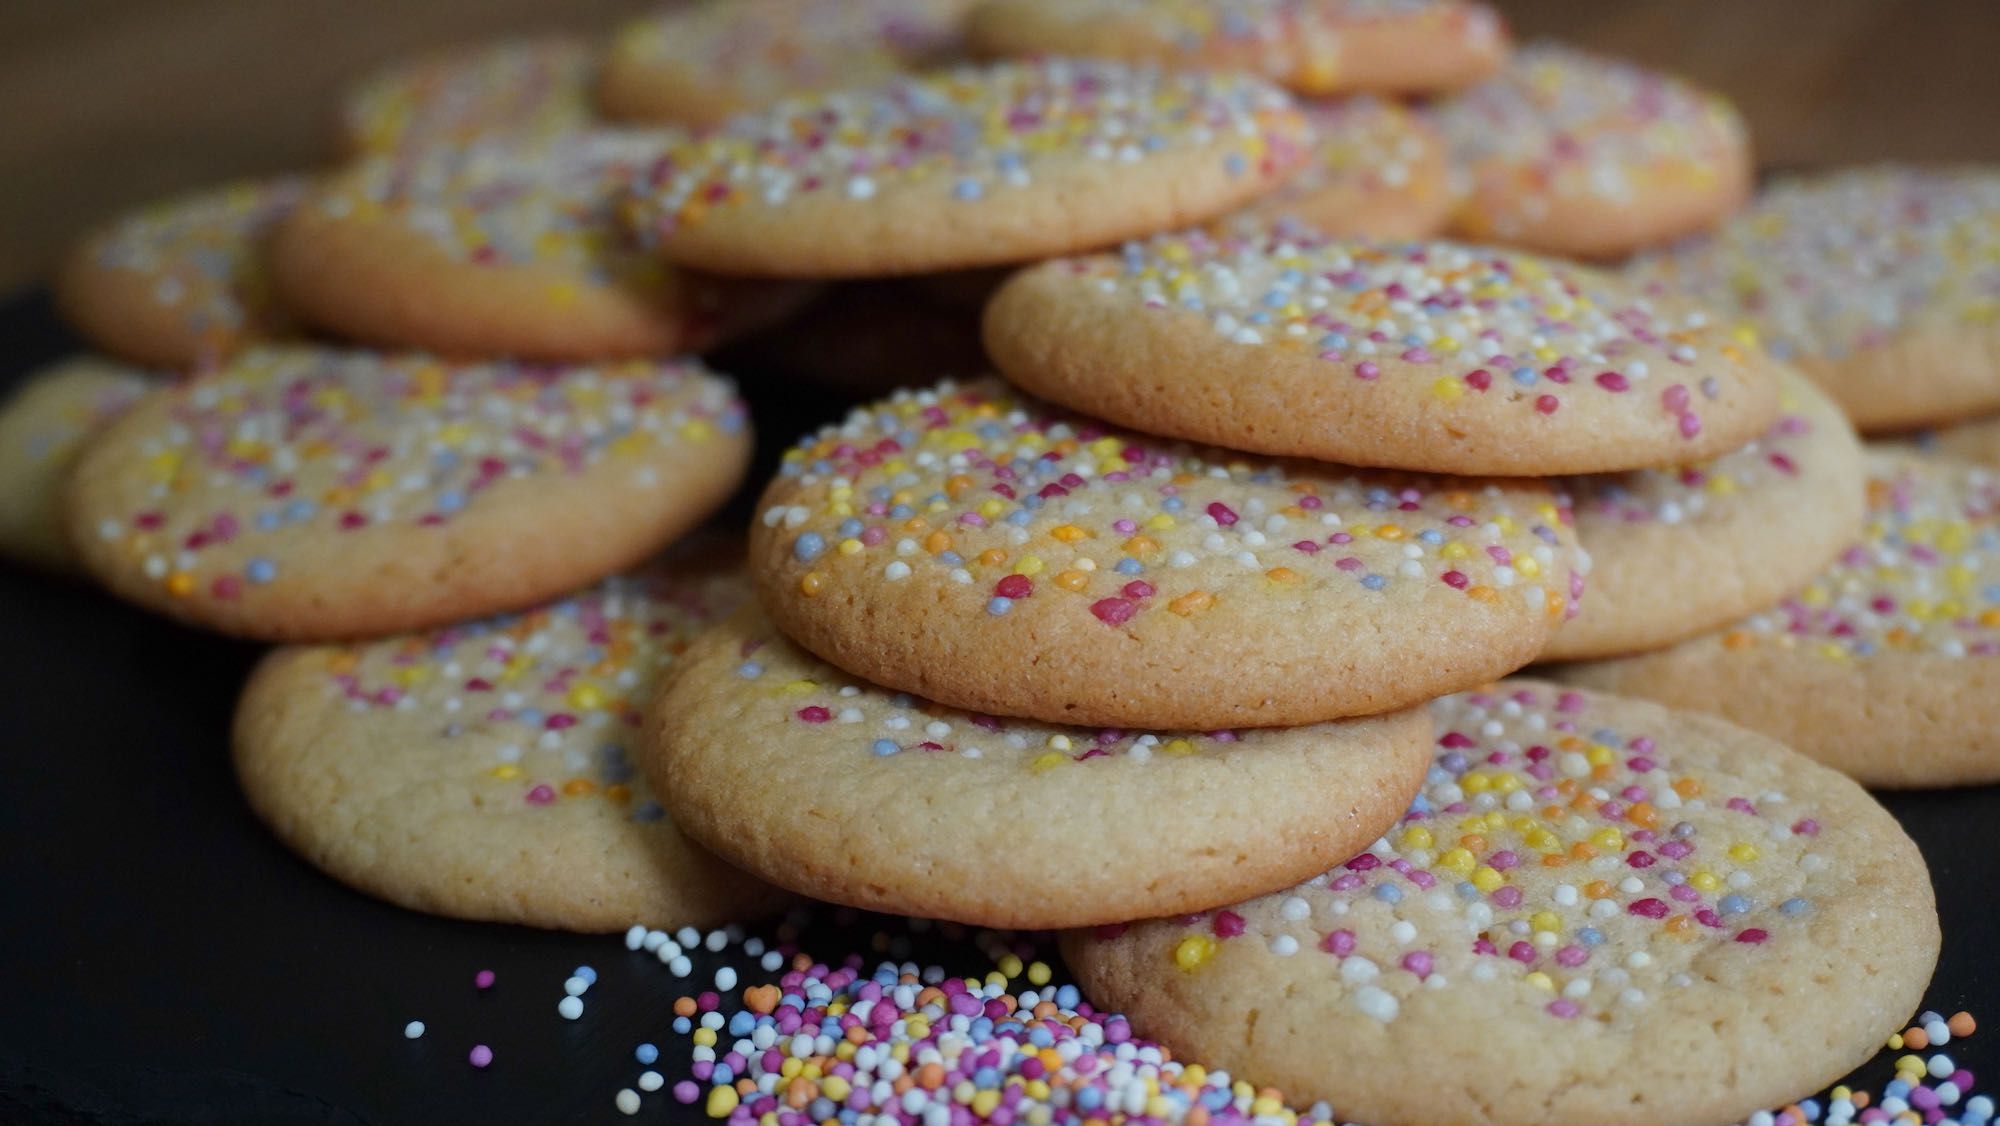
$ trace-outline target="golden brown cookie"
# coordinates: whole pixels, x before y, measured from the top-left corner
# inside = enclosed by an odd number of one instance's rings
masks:
[[[969,35],[975,49],[988,55],[1068,54],[1156,62],[1186,68],[1250,71],[1304,93],[1319,95],[1360,91],[1407,94],[1432,93],[1459,88],[1489,75],[1503,62],[1509,46],[1504,24],[1492,7],[1458,0],[986,0],[973,13]]]
[[[52,571],[71,571],[76,565],[63,531],[59,499],[69,471],[86,441],[149,390],[164,384],[138,369],[93,356],[77,354],[30,374],[0,402],[0,554]]]
[[[1273,189],[1306,161],[1309,128],[1287,95],[1250,76],[1178,74],[1101,60],[1050,60],[967,67],[789,102],[737,117],[711,133],[673,149],[631,199],[629,218],[646,243],[672,262],[725,274],[785,277],[864,277],[936,272],[1017,262],[1097,247],[1223,214]]]
[[[1437,472],[1542,476],[1670,465],[1722,455],[1760,434],[1777,417],[1777,365],[1696,308],[1647,297],[1605,272],[1514,251],[1449,243],[1386,244],[1331,238],[1297,224],[1259,222],[1160,236],[1107,254],[1045,263],[1016,274],[987,306],[984,335],[988,352],[1001,373],[1033,394],[1148,432],[1270,454]]]
[[[1780,181],[1712,235],[1639,260],[1629,269],[1634,280],[1655,292],[1685,294],[1743,325],[1775,356],[1799,367],[1825,387],[1865,434],[1941,424],[2000,409],[2000,186],[2000,170],[1883,166]]]
[[[733,332],[769,320],[799,299],[794,287],[723,281],[687,275],[634,246],[614,214],[619,190],[658,159],[671,137],[665,132],[598,130],[533,143],[474,145],[371,160],[327,182],[282,222],[273,243],[273,270],[281,293],[303,318],[338,335],[384,347],[409,348],[455,356],[587,361],[705,350]]]
[[[1821,1089],[1871,1057],[1919,1004],[1936,962],[1941,936],[1926,863],[1894,818],[1852,782],[1765,738],[1715,719],[1520,679],[1440,701],[1430,709],[1441,733],[1430,778],[1402,824],[1362,854],[1297,886],[1217,912],[1064,935],[1064,956],[1094,1006],[1127,1014],[1138,1032],[1251,1085],[1275,1085],[1295,1099],[1326,1099],[1341,1117],[1387,1126],[1588,1126],[1734,1122]]]
[[[138,365],[184,371],[216,363],[245,345],[289,334],[293,321],[273,296],[263,258],[265,238],[308,189],[306,179],[292,177],[260,182],[243,182],[172,198],[127,215],[86,237],[62,263],[54,283],[56,303],[66,322],[97,348]]]
[[[1620,655],[1664,647],[1765,609],[1804,586],[1858,536],[1863,522],[1865,475],[1861,445],[1840,409],[1803,375],[1783,374],[1783,414],[1763,436],[1717,460],[1672,468],[1570,478],[1560,486],[1570,496],[1579,540],[1590,557],[1586,599],[1542,655],[1547,659],[1572,659]]]
[[[698,524],[728,496],[747,465],[751,438],[744,409],[731,384],[689,360],[553,367],[504,362],[451,364],[425,357],[298,347],[250,350],[214,373],[151,397],[105,429],[78,460],[66,498],[66,527],[85,567],[114,592],[155,611],[224,632],[271,640],[322,641],[377,636],[533,605],[632,566]]]
[[[2000,781],[2000,744],[1993,703],[2000,698],[2000,475],[1970,463],[1876,454],[1869,458],[1869,510],[1864,535],[1813,581],[1774,607],[1661,652],[1563,668],[1565,680],[1716,714],[1771,736],[1872,786],[1886,788],[1961,785]]]
[[[1429,760],[1430,724],[1422,709],[1296,728],[1179,734],[1089,729],[1003,719],[946,708],[858,681],[797,648],[751,607],[695,642],[652,709],[642,766],[657,783],[677,824],[746,870],[814,897],[876,910],[1010,928],[1072,926],[1203,909],[1297,880],[1362,850],[1397,818],[1420,783]],[[894,815],[884,816],[884,796],[896,794]]]
[[[289,846],[337,879],[408,908],[467,918],[601,933],[641,922],[655,927],[721,925],[769,912],[784,896],[694,846],[677,828],[634,763],[644,703],[689,641],[748,594],[732,551],[726,559],[678,557],[523,613],[358,645],[279,648],[263,660],[238,704],[234,745],[238,777],[253,809]]]
[[[812,652],[859,677],[964,709],[1074,724],[1192,730],[1295,725],[1399,709],[1523,665],[1542,649],[1580,588],[1579,557],[1567,515],[1545,485],[1382,474],[1177,445],[1066,413],[985,381],[899,394],[863,408],[792,449],[759,504],[749,560],[765,608],[781,629]]]
[[[1521,50],[1501,74],[1440,104],[1434,114],[1461,182],[1453,231],[1467,240],[1502,243],[1558,255],[1597,259],[1615,258],[1713,226],[1742,204],[1750,193],[1754,172],[1746,126],[1725,99],[1662,73],[1545,42]]]

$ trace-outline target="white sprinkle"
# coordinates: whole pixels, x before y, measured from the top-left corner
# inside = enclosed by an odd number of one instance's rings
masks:
[[[558,1003],[558,1012],[564,1019],[574,1021],[582,1015],[584,1004],[580,997],[572,995],[564,998]]]
[[[426,1030],[426,1025],[421,1020],[411,1020],[404,1028],[403,1033],[406,1039],[414,1040],[422,1037]]]
[[[637,1092],[629,1088],[625,1088],[618,1091],[614,1100],[616,1108],[622,1113],[629,1116],[636,1115],[641,1107],[641,1098]]]

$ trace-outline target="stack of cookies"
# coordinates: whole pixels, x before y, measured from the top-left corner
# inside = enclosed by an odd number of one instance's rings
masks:
[[[358,86],[341,114],[341,168],[170,201],[91,237],[58,280],[65,314],[109,359],[54,370],[0,415],[0,451],[31,485],[0,506],[0,542],[188,624],[277,643],[243,694],[234,747],[249,801],[285,841],[346,882],[418,910],[587,931],[754,920],[796,897],[999,928],[1056,929],[1085,993],[1185,1054],[1367,1122],[1729,1120],[1837,1080],[1918,1005],[1940,941],[1924,859],[1860,786],[1994,781],[2000,750],[1985,722],[2000,658],[2000,477],[1952,455],[1994,457],[1992,422],[1865,452],[1857,435],[1999,411],[2000,175],[1884,169],[1781,184],[1754,200],[1747,133],[1725,101],[1673,78],[1550,43],[1513,51],[1497,16],[1455,0],[716,0],[635,23],[606,45],[559,37],[418,60]],[[870,398],[791,446],[734,535],[701,530],[750,473],[750,407],[694,353],[717,350],[776,397],[808,377]],[[904,1113],[954,1122],[974,1096],[902,1087]],[[1553,679],[1502,679],[1541,660]]]

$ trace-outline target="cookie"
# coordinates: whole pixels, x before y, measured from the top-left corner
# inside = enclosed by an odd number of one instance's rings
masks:
[[[1718,715],[1769,735],[1876,788],[1963,785],[2000,781],[2000,745],[1991,705],[2000,698],[2000,473],[1968,463],[1877,454],[1869,456],[1868,517],[1863,536],[1798,594],[1729,626],[1660,652],[1567,667],[1563,678],[1588,687],[1624,692]]]
[[[1894,443],[1871,443],[1873,445],[2000,466],[2000,415],[1959,423],[1921,432]]]
[[[841,283],[831,287],[800,312],[769,331],[747,335],[741,344],[720,354],[716,360],[733,371],[807,381],[856,396],[879,397],[899,387],[928,386],[945,374],[979,372],[989,369],[980,342],[978,311],[931,299],[908,281],[896,280]]]
[[[338,122],[340,146],[348,156],[411,152],[503,138],[524,141],[548,139],[588,127],[594,116],[591,94],[598,70],[598,51],[585,41],[562,35],[487,43],[431,55],[387,68],[352,86],[341,99]]]
[[[62,531],[59,496],[69,471],[86,440],[158,383],[140,370],[93,356],[75,355],[28,374],[0,403],[0,555],[53,571],[73,570],[75,560]]]
[[[681,6],[625,26],[614,39],[596,95],[602,111],[617,120],[713,126],[738,113],[770,105],[789,97],[877,82],[904,71],[949,57],[955,53],[968,0],[714,0],[705,4]]]
[[[1148,432],[1265,453],[1435,472],[1534,475],[1605,472],[1674,464],[1722,455],[1761,434],[1778,414],[1777,366],[1697,310],[1666,300],[1650,300],[1606,273],[1518,252],[1446,243],[1383,244],[1331,238],[1293,223],[1169,234],[1126,246],[1121,252],[1042,264],[1015,275],[987,306],[984,335],[988,353],[1003,374],[1033,394]]]
[[[732,331],[772,318],[796,300],[795,288],[690,277],[633,246],[614,214],[618,190],[661,156],[669,133],[602,130],[526,145],[477,145],[374,160],[328,182],[281,224],[272,246],[273,270],[280,292],[304,319],[339,335],[379,346],[416,349],[448,355],[582,361],[705,350]]]
[[[603,933],[633,924],[706,926],[739,921],[775,907],[782,894],[712,857],[684,837],[635,766],[643,705],[689,640],[748,596],[734,559],[691,560],[683,553],[674,565],[655,565],[525,613],[357,645],[284,647],[264,658],[238,705],[234,746],[238,776],[251,806],[282,840],[316,866],[358,889],[413,909],[473,919]]]
[[[116,593],[148,608],[223,632],[270,640],[343,640],[417,629],[533,605],[630,567],[697,524],[726,498],[746,468],[751,440],[745,411],[729,382],[686,360],[544,368],[508,362],[450,364],[425,357],[300,347],[253,350],[214,373],[149,399],[108,427],[78,460],[66,500],[67,530],[87,568]]]
[[[307,180],[294,177],[261,182],[243,182],[168,199],[127,215],[86,237],[61,264],[53,285],[58,310],[75,331],[104,352],[142,366],[186,370],[213,364],[248,344],[288,335],[292,320],[274,298],[263,260],[263,244],[270,230],[306,192]]]
[[[721,273],[763,276],[854,277],[933,272],[1018,262],[1100,246],[1225,213],[1271,190],[1306,160],[1308,128],[1289,98],[1265,82],[1239,75],[1178,75],[1101,60],[1043,60],[898,79],[879,86],[799,99],[735,118],[710,135],[673,149],[631,201],[631,222],[668,260]]]
[[[1685,293],[1754,330],[1768,351],[1818,380],[1865,433],[1948,423],[1970,415],[2000,410],[2000,182],[2000,172],[1978,169],[1932,170],[1884,166],[1780,181],[1709,238],[1695,240],[1633,263],[1632,277],[1655,291]]]
[[[1762,437],[1719,459],[1675,468],[1573,478],[1561,483],[1573,506],[1577,535],[1590,558],[1587,598],[1542,655],[1549,660],[1603,657],[1661,648],[1763,610],[1807,584],[1853,542],[1862,529],[1866,485],[1862,450],[1851,426],[1835,404],[1804,377],[1788,371],[1783,375],[1784,413]]]
[[[1918,1005],[1939,953],[1940,929],[1925,861],[1895,820],[1855,784],[1770,740],[1711,718],[1520,679],[1438,702],[1430,711],[1441,734],[1428,780],[1399,829],[1327,874],[1220,912],[1065,935],[1064,957],[1093,1004],[1126,1014],[1140,1033],[1249,1083],[1278,1086],[1294,1099],[1327,1099],[1341,1119],[1388,1126],[1732,1122],[1819,1090],[1870,1058]]]
[[[1614,258],[1711,227],[1741,205],[1750,193],[1754,172],[1746,126],[1727,100],[1661,72],[1545,42],[1521,50],[1501,74],[1439,105],[1434,115],[1462,181],[1453,226],[1458,236],[1578,258]]]
[[[1432,730],[1422,709],[1295,728],[1179,734],[1076,728],[961,712],[863,683],[799,650],[752,607],[694,643],[650,713],[643,769],[657,782],[672,817],[694,837],[752,873],[811,896],[869,909],[991,926],[1035,929],[1089,924],[1208,908],[1293,882],[1354,854],[1392,824],[1422,783]]]
[[[1301,104],[1315,135],[1313,158],[1303,171],[1247,209],[1252,215],[1296,219],[1326,234],[1341,237],[1393,240],[1428,238],[1441,232],[1453,204],[1442,139],[1421,116],[1395,103],[1367,96],[1346,99],[1309,101]]]
[[[1359,91],[1418,94],[1456,89],[1486,77],[1500,66],[1509,48],[1504,22],[1487,5],[1443,0],[988,0],[973,12],[968,36],[975,50],[990,55],[1064,54],[1153,61],[1173,66],[1254,72],[1302,93],[1321,95]]]
[[[1058,411],[988,380],[893,395],[792,448],[759,504],[749,562],[765,608],[784,632],[830,663],[871,681],[968,710],[1085,725],[1193,730],[1294,725],[1399,709],[1519,667],[1540,651],[1578,593],[1578,555],[1568,516],[1541,482],[1482,482],[1380,474],[1177,445]]]

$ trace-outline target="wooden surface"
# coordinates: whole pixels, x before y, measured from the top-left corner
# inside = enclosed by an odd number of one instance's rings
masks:
[[[33,283],[72,237],[119,209],[218,180],[310,166],[326,157],[330,106],[343,81],[408,52],[486,36],[556,28],[604,29],[653,5],[645,0],[60,0],[13,0],[0,13],[0,294]],[[1500,0],[1522,39],[1550,34],[1675,70],[1734,97],[1749,119],[1765,164],[1790,167],[1883,159],[2000,161],[2000,0]]]

